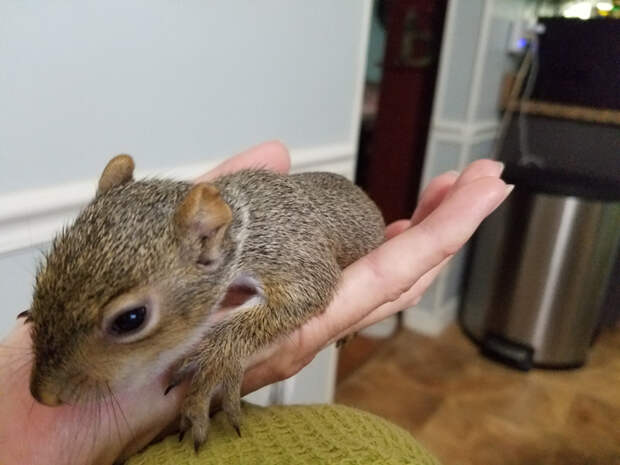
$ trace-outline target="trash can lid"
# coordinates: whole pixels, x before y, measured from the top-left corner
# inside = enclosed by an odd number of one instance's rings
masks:
[[[614,173],[609,173],[609,177],[596,177],[586,174],[580,174],[559,169],[542,168],[535,165],[519,165],[515,163],[507,162],[502,178],[508,183],[515,184],[518,188],[530,190],[534,192],[554,195],[575,197],[601,201],[620,201],[620,183],[614,177]],[[620,158],[619,160],[619,173],[620,171]]]

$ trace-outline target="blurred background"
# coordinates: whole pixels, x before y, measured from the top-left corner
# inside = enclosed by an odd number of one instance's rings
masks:
[[[249,399],[260,404],[340,402],[376,413],[406,428],[445,464],[620,464],[620,72],[620,1],[483,0],[199,1],[65,1],[0,3],[0,294],[0,336],[9,332],[18,313],[28,307],[36,265],[54,235],[92,197],[97,177],[110,156],[125,152],[135,157],[139,176],[152,174],[190,179],[235,153],[261,141],[279,139],[291,149],[293,171],[326,170],[343,174],[361,185],[380,206],[388,222],[411,215],[421,189],[436,175],[488,156],[506,163],[505,178],[517,186],[507,203],[485,222],[468,247],[456,255],[418,305],[366,330],[342,349],[327,348],[300,374],[252,394]]]

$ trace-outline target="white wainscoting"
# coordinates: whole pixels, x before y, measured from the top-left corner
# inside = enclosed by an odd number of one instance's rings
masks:
[[[96,186],[97,176],[90,179],[44,188],[0,194],[0,255],[47,243],[62,226],[72,221],[82,207],[93,198]],[[292,171],[319,170],[336,172],[352,179],[355,167],[355,144],[328,145],[291,151]],[[137,170],[136,178],[151,176],[168,177],[185,180],[189,180],[208,171],[226,159],[226,157],[218,157],[207,162],[148,171]],[[107,160],[102,160],[102,170]]]

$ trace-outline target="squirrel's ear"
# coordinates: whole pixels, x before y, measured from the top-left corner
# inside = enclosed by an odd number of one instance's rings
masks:
[[[201,183],[194,186],[189,192],[176,211],[174,220],[177,230],[183,237],[194,236],[200,240],[202,249],[198,258],[198,262],[207,265],[214,263],[218,258],[220,251],[220,246],[227,228],[232,218],[232,213],[226,202],[222,199],[218,190],[215,186],[207,183]]]
[[[104,169],[99,181],[96,195],[98,196],[108,191],[112,188],[129,182],[133,180],[134,162],[131,156],[122,154],[116,156],[110,160]]]

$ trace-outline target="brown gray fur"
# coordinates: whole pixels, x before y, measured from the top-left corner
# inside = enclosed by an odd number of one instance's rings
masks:
[[[295,329],[329,305],[342,269],[382,243],[385,223],[373,202],[357,187],[341,176],[325,173],[283,175],[261,170],[246,170],[220,177],[208,185],[153,179],[133,182],[133,161],[127,155],[113,158],[101,177],[98,194],[73,223],[56,237],[48,254],[38,272],[30,314],[35,356],[30,389],[37,400],[50,405],[88,400],[98,392],[147,382],[172,367],[172,384],[191,375],[191,384],[182,409],[180,431],[191,430],[196,448],[206,440],[211,396],[217,387],[222,386],[222,406],[238,432],[240,418],[239,402],[241,381],[248,359],[262,348]],[[120,336],[109,329],[131,307],[145,307],[148,316],[141,330]],[[238,284],[255,286],[256,297],[236,310],[219,310],[227,292]]]

